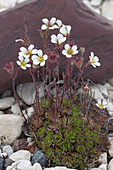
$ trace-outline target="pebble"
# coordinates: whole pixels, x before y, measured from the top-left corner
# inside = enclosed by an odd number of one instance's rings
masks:
[[[57,167],[46,168],[43,170],[78,170],[76,169],[72,169],[62,166],[63,167],[59,166],[55,166]]]
[[[11,166],[9,166],[5,169],[8,170],[24,170],[26,167],[31,166],[31,162],[28,160],[19,160],[11,164]]]
[[[111,20],[113,20],[113,1],[105,1],[102,6],[101,8],[102,12],[102,15],[106,17]]]
[[[13,153],[13,148],[9,145],[5,145],[3,148],[3,152],[6,153],[7,153],[8,157]]]
[[[5,114],[4,115],[0,115],[0,141],[4,144],[11,144],[15,141],[14,140],[18,139],[16,138],[19,137],[21,133],[21,128],[24,122],[23,118],[19,115]]]
[[[91,2],[90,2],[92,6],[99,6],[102,2],[102,0],[91,0]]]
[[[99,162],[103,164],[106,164],[107,162],[107,152],[102,153],[99,157]]]
[[[108,170],[113,170],[113,159],[110,160],[112,161],[110,161],[108,166]]]
[[[30,160],[31,156],[31,153],[29,151],[25,150],[20,150],[16,152],[15,151],[12,155],[11,154],[9,158],[13,161],[24,160]]]
[[[20,109],[19,108],[18,103],[15,103],[15,104],[11,106],[11,110],[13,114],[19,114],[20,113]]]
[[[3,157],[0,156],[0,170],[3,170],[3,165],[4,161]]]
[[[22,100],[28,105],[31,105],[35,103],[35,90],[34,83],[32,82],[28,82],[30,83],[26,83],[17,85],[17,89],[16,87],[17,93]],[[38,86],[40,86],[39,91],[39,99],[43,97],[44,97],[44,90],[43,83],[42,82],[38,82],[37,85]]]
[[[102,164],[97,168],[100,168],[102,170],[107,170],[107,164]]]
[[[33,166],[29,166],[23,169],[26,170],[42,170],[42,168],[40,164],[39,163],[35,163]]]
[[[44,153],[40,150],[36,152],[33,154],[31,161],[33,163],[31,164],[40,163],[41,166],[45,166],[47,161]]]
[[[7,97],[0,99],[0,110],[4,110],[9,108],[13,105],[15,101],[14,97]]]
[[[14,162],[10,159],[5,159],[4,164],[5,169],[6,168],[12,164]]]

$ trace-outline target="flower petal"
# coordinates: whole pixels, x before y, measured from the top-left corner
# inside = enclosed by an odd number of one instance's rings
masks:
[[[37,51],[38,56],[40,56],[40,58],[43,54],[42,50],[40,49],[38,50]]]
[[[21,62],[22,61],[24,60],[23,56],[18,56],[18,58]]]
[[[32,52],[32,54],[37,54],[38,49],[37,51],[37,49],[33,49]]]
[[[27,50],[25,47],[21,47],[20,50],[21,51],[24,53],[28,52],[27,51]]]
[[[32,60],[37,60],[37,57],[39,56],[35,55],[32,55]]]
[[[44,66],[45,65],[45,61],[44,61],[40,63],[40,66]]]
[[[25,63],[27,63],[31,60],[28,58],[26,58],[24,59]]]
[[[67,29],[67,33],[70,34],[71,28],[71,26],[69,25],[66,26]]]
[[[65,36],[67,36],[67,32],[65,26],[64,25],[60,28],[60,32]]]
[[[30,68],[31,66],[31,64],[25,64],[27,65],[25,66]]]
[[[94,53],[92,51],[91,53],[91,57],[94,57]]]
[[[49,22],[50,21],[46,18],[42,19],[42,22],[46,24],[47,26]]]
[[[61,27],[62,23],[62,21],[61,20],[57,20],[56,22],[59,27]]]
[[[37,57],[37,60],[33,60],[33,64],[36,65],[40,64],[40,63]]]
[[[70,45],[69,44],[65,44],[65,49],[68,50],[70,49]]]
[[[51,35],[51,42],[53,43],[57,43],[57,39],[56,35],[52,34],[54,35]]]
[[[26,70],[26,67],[25,66],[21,66],[22,69]]]
[[[46,54],[43,56],[44,60],[47,60],[48,58],[48,56]]]
[[[47,28],[47,27],[44,23],[41,27],[42,30],[46,30]]]
[[[98,62],[95,63],[96,66],[100,66],[101,64]]]
[[[52,25],[56,22],[56,18],[54,17],[52,17],[50,21],[50,25]]]
[[[34,45],[32,43],[28,48],[28,50],[32,50],[34,47]]]
[[[21,65],[20,61],[16,61],[19,66],[21,66]]]
[[[64,49],[62,52],[63,55],[66,55],[67,53],[66,49],[65,51]]]

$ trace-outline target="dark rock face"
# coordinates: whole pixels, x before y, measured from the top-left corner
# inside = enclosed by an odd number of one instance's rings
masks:
[[[0,85],[0,93],[7,89],[11,87],[11,80],[10,76],[3,68],[5,64],[11,62],[9,61],[14,61],[15,65],[15,69],[17,66],[16,62],[18,55],[19,49],[22,43],[15,43],[15,39],[19,38],[24,37],[26,30],[29,37],[32,43],[42,49],[42,43],[40,35],[37,30],[41,27],[42,23],[41,19],[45,18],[51,19],[53,16],[57,18],[62,20],[65,25],[70,24],[72,27],[71,35],[71,39],[75,40],[76,44],[80,47],[85,47],[86,49],[84,56],[85,58],[85,62],[88,61],[88,57],[92,50],[99,58],[101,63],[101,67],[96,68],[96,69],[89,65],[85,71],[83,76],[85,80],[88,78],[95,82],[100,82],[103,80],[107,80],[113,77],[113,25],[110,21],[99,15],[93,12],[80,0],[59,0],[55,1],[51,0],[32,0],[25,2],[10,10],[0,13],[0,23],[2,23],[0,26]],[[20,71],[17,79],[15,84],[31,81],[31,77],[28,71]],[[64,71],[64,64],[65,56],[61,56],[60,62],[61,66],[60,73]],[[76,70],[74,70],[74,74],[76,75]]]

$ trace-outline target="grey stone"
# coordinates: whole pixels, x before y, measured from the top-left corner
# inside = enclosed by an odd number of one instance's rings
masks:
[[[11,106],[11,110],[13,114],[19,114],[20,112],[20,111],[19,107],[17,103],[15,103],[15,104]]]
[[[31,166],[31,162],[28,160],[19,160],[13,163],[12,164],[12,165],[7,167],[6,170],[25,170],[23,169],[29,166]]]
[[[90,2],[92,6],[99,6],[102,2],[102,0],[91,0],[91,2]]]
[[[31,153],[29,151],[25,150],[20,150],[18,151],[13,153],[9,158],[14,161],[23,160],[30,160],[31,156]]]
[[[33,155],[31,160],[32,164],[39,163],[40,163],[41,166],[45,166],[47,161],[44,153],[40,150],[36,152],[35,151],[34,155]]]
[[[26,83],[17,85],[17,92],[19,96],[27,105],[31,105],[35,103],[35,87],[33,82],[28,82],[30,83]],[[38,82],[37,85],[38,86],[40,86],[39,91],[39,99],[43,97],[44,95],[44,90],[43,83],[42,82]]]
[[[3,148],[3,152],[6,153],[7,153],[8,157],[13,153],[13,148],[9,145],[5,145]]]
[[[11,144],[15,141],[13,140],[16,140],[18,136],[19,137],[21,133],[21,128],[23,124],[24,121],[22,117],[18,115],[6,114],[4,115],[0,115],[0,141],[4,144]]]
[[[11,107],[14,103],[15,101],[14,97],[8,97],[0,99],[0,110],[4,110]]]
[[[102,15],[106,17],[111,20],[113,20],[113,1],[105,1],[102,6],[101,8],[102,10]]]
[[[5,168],[11,165],[13,162],[11,159],[5,159],[4,166]]]
[[[71,169],[66,167],[60,166],[55,166],[57,167],[46,168],[43,170],[78,170],[76,169]]]
[[[113,159],[110,160],[112,161],[110,161],[108,166],[108,170],[113,170]]]
[[[3,170],[4,159],[0,156],[0,170]]]

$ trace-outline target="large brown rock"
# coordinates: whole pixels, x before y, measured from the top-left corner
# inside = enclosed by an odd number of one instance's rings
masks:
[[[99,58],[101,63],[101,67],[96,68],[96,69],[91,66],[88,66],[84,74],[84,79],[88,78],[95,82],[100,82],[104,80],[107,80],[113,77],[113,24],[108,20],[92,11],[80,0],[30,0],[23,3],[14,8],[1,13],[0,14],[0,93],[7,89],[7,88],[11,87],[11,79],[9,75],[3,68],[5,64],[11,61],[16,61],[20,47],[20,43],[15,43],[15,39],[22,37],[24,37],[26,30],[30,38],[31,42],[33,42],[35,46],[42,47],[42,43],[39,32],[37,30],[42,24],[42,19],[46,17],[49,19],[54,16],[55,17],[62,20],[64,24],[70,24],[72,27],[71,35],[71,39],[75,40],[76,44],[80,47],[81,46],[86,48],[84,56],[86,62],[91,51],[93,51]],[[16,83],[25,83],[23,82],[31,81],[31,77],[29,76],[28,71],[21,71],[18,76]],[[60,60],[61,68],[61,73],[64,69],[64,60],[65,56],[62,56]],[[74,73],[76,76],[76,69]],[[15,67],[17,67],[16,62]]]

